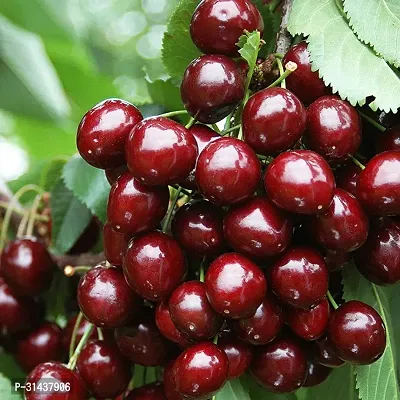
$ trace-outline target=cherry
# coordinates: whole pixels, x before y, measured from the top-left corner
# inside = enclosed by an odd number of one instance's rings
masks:
[[[164,392],[164,389],[162,384],[158,382],[154,383],[151,383],[135,389],[126,397],[126,400],[168,400]]]
[[[60,327],[53,323],[46,322],[38,328],[30,333],[27,337],[19,341],[17,345],[17,352],[16,357],[19,364],[25,372],[30,372],[33,368],[42,363],[49,361],[60,361],[62,354],[62,348],[61,344],[62,336],[62,331]]]
[[[55,269],[54,264],[46,248],[42,242],[34,237],[22,237],[10,241],[4,250],[1,257],[1,274],[16,293],[20,295],[35,296],[45,291],[50,287]]]
[[[209,256],[214,256],[219,254],[225,249],[225,243],[223,229],[223,211],[218,207],[207,201],[200,201],[184,204],[176,213],[171,225],[172,232],[177,241],[188,254],[193,254],[200,257]]]
[[[101,225],[97,217],[93,217],[89,223],[77,240],[67,254],[71,254],[76,255],[88,252],[97,244],[100,236]]]
[[[164,337],[173,342],[178,344],[182,348],[186,348],[190,346],[191,342],[183,333],[179,331],[175,323],[172,319],[168,304],[167,302],[162,302],[157,305],[155,313],[155,322],[158,328]]]
[[[218,341],[218,347],[225,352],[228,359],[229,364],[228,379],[234,379],[239,377],[244,374],[249,367],[252,360],[253,355],[250,346],[245,343],[237,338],[232,334],[228,333],[221,336]]]
[[[369,161],[364,170],[360,173],[357,185],[358,198],[367,211],[373,214],[384,216],[396,215],[400,215],[400,151],[389,151],[378,154]]]
[[[182,282],[186,272],[186,263],[185,256],[178,244],[173,238],[162,232],[151,232],[135,238],[131,241],[126,252],[123,263],[123,271],[128,284],[139,296],[147,300],[159,302],[167,299],[174,289]]]
[[[350,252],[355,250],[364,244],[367,239],[369,227],[369,222],[368,217],[355,197],[341,189],[336,189],[334,193],[333,201],[325,212],[321,214],[312,217],[311,222],[311,228],[318,243],[331,250],[336,250]]]
[[[211,339],[220,331],[224,321],[222,317],[213,310],[207,298],[205,286],[204,282],[194,281],[190,281],[182,284],[175,289],[169,300],[169,307],[172,318],[178,328],[193,340],[199,341]]]
[[[244,108],[242,118],[244,139],[254,150],[257,153],[265,155],[274,155],[290,148],[300,139],[306,127],[306,110],[298,98],[292,93],[284,88],[274,87],[262,90],[253,95],[249,100]]]
[[[326,367],[335,368],[342,366],[344,363],[344,361],[338,358],[335,352],[334,346],[326,336],[322,338],[317,340],[310,343],[309,349],[308,349],[311,355],[313,361],[314,361],[318,364],[326,366]]]
[[[230,57],[239,57],[237,42],[245,30],[251,32],[258,30],[262,36],[264,29],[264,24],[263,19],[256,6],[252,4],[250,0],[203,0],[197,7],[193,14],[190,26],[190,32],[192,40],[199,50],[206,54],[223,54]]]
[[[336,354],[342,359],[351,363],[364,365],[374,363],[383,353],[386,346],[386,329],[381,317],[374,308],[362,302],[353,300],[346,303],[333,312],[329,322],[328,331],[328,336],[335,348]]]
[[[388,218],[384,218],[373,222],[366,243],[355,253],[354,260],[359,271],[369,280],[379,285],[386,285],[393,284],[400,281],[400,221],[396,221]]]
[[[64,365],[58,362],[47,362],[38,365],[34,369],[28,376],[25,384],[26,386],[24,395],[26,400],[55,400],[59,399],[66,400],[83,400],[87,398],[87,394],[84,383],[79,375],[75,372],[69,369]],[[38,387],[38,383],[42,383],[44,382],[52,383],[53,387],[58,386],[59,390],[45,390],[45,387],[41,390],[32,390]]]
[[[236,253],[225,253],[212,262],[205,276],[205,284],[207,296],[214,310],[228,318],[238,319],[247,317],[254,313],[262,302],[266,294],[267,286],[267,282],[261,269],[255,264],[241,255]]]
[[[283,338],[279,338],[266,346],[259,349],[255,352],[252,364],[250,368],[251,372],[258,382],[268,390],[277,393],[287,393],[295,391],[303,385],[306,379],[308,366],[306,357],[304,352],[300,345],[295,340]]]
[[[279,259],[272,267],[270,273],[271,277],[270,281],[274,292],[281,301],[296,308],[308,309],[322,301],[326,295],[328,288],[328,272],[324,260],[321,255],[311,248],[303,247],[294,247],[284,254]]]
[[[118,178],[112,187],[110,192],[107,209],[107,213],[108,219],[111,225],[116,231],[124,233],[128,235],[133,235],[154,229],[161,221],[164,217],[168,209],[169,199],[169,191],[167,187],[148,187],[137,181],[128,171]]]
[[[106,259],[111,264],[115,266],[122,266],[122,261],[130,240],[131,236],[117,231],[113,228],[109,222],[104,225],[103,232],[103,246]]]
[[[87,343],[79,355],[77,362],[77,366],[79,374],[85,383],[87,388],[93,396],[104,398],[113,398],[123,393],[130,381],[131,377],[131,367],[129,361],[124,358],[115,345],[99,340],[95,340]]]
[[[283,153],[276,157],[270,164],[267,169],[264,180],[266,190],[268,196],[277,206],[294,213],[305,214],[314,214],[322,212],[328,208],[333,198],[335,183],[333,174],[328,164],[321,156],[314,152],[306,150],[298,150]]]
[[[251,197],[256,190],[260,180],[261,174],[260,163],[255,153],[248,145],[237,139],[233,138],[222,138],[211,143],[203,150],[198,159],[196,170],[196,181],[200,190],[204,197],[216,204],[221,205],[230,205],[239,203]]]
[[[106,169],[105,172],[106,177],[111,186],[112,185],[113,185],[120,176],[125,173],[128,169],[127,165],[125,164],[115,168]]]
[[[280,306],[272,295],[267,295],[267,296],[258,308],[254,314],[249,317],[237,320],[231,322],[231,327],[233,331],[238,337],[244,341],[254,345],[265,345],[272,341],[282,329],[284,322],[283,312]]]
[[[77,295],[79,306],[86,319],[98,327],[109,328],[115,328],[124,325],[130,321],[137,311],[139,307],[139,300],[128,286],[121,270],[113,267],[108,268],[102,266],[98,266],[85,273],[80,280]]]
[[[306,387],[313,387],[318,385],[325,381],[329,376],[332,371],[332,369],[309,360],[308,365],[308,372],[306,381],[303,386]]]
[[[330,308],[328,300],[324,299],[321,303],[309,310],[303,310],[288,308],[285,313],[287,322],[296,336],[306,340],[315,340],[321,337],[327,330],[330,314]]]
[[[378,136],[376,136],[375,143],[375,149],[377,154],[386,151],[400,151],[400,125],[396,125],[396,126],[388,129],[384,132],[380,132]]]
[[[325,157],[329,162],[336,165],[347,160],[349,156],[356,153],[361,143],[361,123],[360,118],[355,108],[345,101],[336,96],[323,96],[312,103],[307,110],[307,128],[305,137],[308,147]]]
[[[357,183],[359,174],[362,170],[355,164],[351,163],[337,169],[336,169],[335,173],[336,183],[337,187],[342,189],[353,195],[355,197],[357,197]]]
[[[216,123],[229,115],[236,107],[243,98],[245,93],[244,86],[244,81],[235,61],[223,55],[204,55],[192,61],[187,68],[184,74],[180,89],[182,101],[188,113],[194,117],[199,121],[206,124]]]
[[[66,327],[63,331],[62,338],[62,346],[65,353],[68,353],[73,333],[77,318],[77,314],[76,316],[71,317],[68,322]],[[83,317],[80,323],[76,332],[75,341],[75,348],[88,328],[91,323]],[[97,339],[97,331],[93,330],[92,334],[90,335],[89,339]]]
[[[251,258],[260,259],[265,259],[280,253],[286,250],[290,244],[292,236],[293,226],[292,222],[286,214],[267,199],[262,197],[256,196],[247,201],[243,204],[231,207],[224,218],[224,233],[227,240],[234,250],[243,254]]]
[[[329,272],[333,272],[341,270],[351,259],[352,258],[352,254],[348,252],[337,251],[333,250],[326,250],[324,255],[324,259]]]
[[[125,163],[125,143],[129,133],[134,126],[144,118],[136,107],[126,101],[118,99],[108,99],[98,104],[92,108],[85,114],[78,127],[77,136],[77,147],[80,154],[84,160],[95,167],[105,169],[119,167]]]
[[[309,104],[318,98],[323,96],[329,93],[329,89],[324,84],[323,80],[319,77],[318,72],[313,72],[311,66],[310,55],[307,49],[307,44],[305,41],[301,41],[290,49],[289,49],[284,58],[283,63],[285,65],[290,61],[297,64],[297,69],[286,78],[286,82],[287,88],[291,91],[304,103]]]
[[[163,377],[163,381],[164,389],[167,400],[184,400],[183,396],[177,392],[176,387],[174,373],[174,367],[175,361],[171,361],[167,366],[164,371]]]
[[[228,359],[225,353],[214,344],[209,342],[202,342],[187,349],[178,357],[173,366],[173,372],[175,381],[176,389],[184,398],[209,399],[224,385],[228,377],[229,365]]]

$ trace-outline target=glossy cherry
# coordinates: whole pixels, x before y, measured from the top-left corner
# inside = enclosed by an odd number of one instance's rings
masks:
[[[308,309],[322,301],[326,295],[328,288],[328,272],[324,260],[321,255],[311,248],[303,247],[293,247],[276,261],[273,265],[270,271],[270,283],[274,292],[281,301],[296,308]]]
[[[172,221],[171,228],[173,234],[177,241],[188,254],[193,254],[200,257],[209,256],[215,256],[221,253],[225,247],[225,242],[223,228],[223,210],[208,201],[198,201],[200,202],[188,203],[178,209]]]
[[[321,365],[332,368],[336,368],[342,366],[344,363],[344,361],[338,358],[336,354],[335,349],[333,345],[326,335],[325,337],[314,341],[310,343],[310,345],[308,349],[310,353],[312,360]]]
[[[268,196],[277,206],[294,213],[305,214],[316,214],[322,212],[328,208],[333,198],[335,183],[333,173],[328,164],[319,154],[308,150],[299,150],[295,151],[289,151],[281,154],[274,159],[267,169],[264,180],[266,190]]]
[[[151,232],[135,238],[130,243],[124,257],[123,266],[124,275],[129,285],[138,295],[147,300],[156,302],[166,300],[172,292],[182,281],[186,272],[186,264],[185,255],[176,241],[170,236],[161,232]]]
[[[238,320],[232,321],[230,325],[233,331],[240,339],[253,345],[264,345],[269,343],[276,337],[283,327],[284,323],[284,318],[282,309],[275,299],[272,295],[267,295],[267,296],[252,316]]]
[[[357,185],[358,198],[367,211],[373,214],[383,216],[400,215],[400,151],[388,151],[379,154],[371,159],[366,166],[364,170],[360,173]]]
[[[311,222],[311,229],[317,242],[331,250],[336,250],[348,252],[352,252],[364,244],[367,239],[369,228],[369,220],[365,212],[356,198],[347,192],[341,189],[335,189],[333,200],[328,209],[321,214],[312,217]]]
[[[65,365],[58,362],[48,362],[37,365],[34,369],[28,376],[26,380],[26,386],[24,395],[26,400],[83,400],[87,399],[87,392],[84,383],[79,375],[75,372],[69,369]],[[51,382],[53,385],[58,384],[59,389],[65,388],[64,390],[52,391],[43,391],[33,390],[34,384],[36,388],[40,382]],[[31,390],[27,390],[29,387]]]
[[[295,391],[303,385],[306,379],[308,366],[306,356],[300,344],[291,339],[279,338],[264,347],[260,347],[254,354],[253,362],[250,368],[251,372],[258,382],[268,390],[277,393],[287,393]]]
[[[380,133],[375,139],[375,147],[376,153],[380,153],[386,151],[400,151],[400,125],[397,125],[388,129],[384,132],[380,132]]]
[[[184,400],[184,398],[181,394],[177,392],[176,387],[174,373],[174,367],[175,361],[171,361],[166,367],[164,371],[163,378],[163,382],[164,390],[167,400]]]
[[[244,203],[230,208],[224,219],[224,231],[225,237],[230,246],[236,251],[241,253],[248,257],[262,260],[280,253],[286,250],[290,244],[292,236],[293,224],[288,215],[283,211],[279,209],[267,198],[257,196],[250,199]]]
[[[62,346],[65,353],[67,354],[69,350],[70,344],[72,337],[77,318],[77,314],[69,319],[67,325],[63,331],[62,338]],[[76,332],[75,341],[75,348],[90,325],[90,322],[83,317]],[[92,334],[90,335],[89,339],[97,339],[97,331],[93,330]]]
[[[139,110],[133,105],[123,100],[117,99],[108,99],[98,104],[89,110],[84,116],[79,125],[77,133],[77,148],[83,159],[90,164],[98,168],[106,169],[118,167],[125,163],[125,143],[129,133],[134,126],[144,118]]]
[[[379,285],[386,285],[393,284],[400,281],[400,221],[396,221],[388,218],[373,221],[366,243],[355,253],[354,257],[355,263],[360,272],[369,280]]]
[[[91,252],[92,248],[97,244],[100,236],[101,229],[101,225],[99,222],[98,218],[93,216],[89,223],[76,241],[72,247],[67,253],[75,255]]]
[[[263,302],[267,288],[267,282],[261,269],[255,264],[238,253],[225,253],[213,261],[206,273],[205,278],[205,284],[207,296],[214,310],[228,318],[238,319],[247,317],[254,313],[259,306]]]
[[[308,147],[323,156],[331,163],[336,165],[347,160],[349,156],[355,154],[360,146],[362,137],[361,132],[361,122],[357,110],[347,102],[336,96],[323,96],[312,103],[307,110],[307,127],[305,139]]]
[[[358,166],[352,163],[346,165],[335,170],[335,175],[336,183],[337,187],[342,189],[348,192],[357,198],[357,185],[358,177],[362,170]]]
[[[244,84],[244,80],[235,62],[231,59],[223,55],[204,55],[191,62],[187,68],[184,74],[180,89],[182,101],[187,111],[200,122],[207,124],[216,123],[229,115],[243,98],[245,93]]]
[[[135,389],[129,393],[125,400],[170,400],[166,396],[164,390],[163,384],[157,382],[155,383],[151,383]]]
[[[133,235],[154,229],[161,221],[164,217],[167,211],[169,202],[169,191],[167,187],[148,187],[137,181],[128,171],[121,176],[117,180],[112,187],[110,192],[107,209],[107,214],[108,220],[113,228],[117,231],[129,235]]]
[[[1,258],[1,264],[0,271],[2,275],[15,292],[21,295],[33,296],[42,293],[50,287],[55,269],[54,264],[45,246],[41,241],[34,237],[22,237],[10,241],[3,251]]]
[[[328,333],[329,340],[334,344],[336,354],[342,359],[351,363],[364,365],[374,363],[383,353],[386,346],[386,329],[381,317],[374,308],[362,302],[353,300],[346,303],[333,312],[329,322]]]
[[[214,344],[210,342],[202,342],[187,349],[178,357],[173,366],[173,372],[175,381],[176,389],[183,397],[188,398],[209,399],[224,385],[228,377],[229,365],[228,359],[224,351],[220,349]]]
[[[329,376],[332,371],[332,369],[312,361],[308,361],[308,372],[306,381],[303,386],[306,387],[313,387],[318,385],[325,381]]]
[[[173,184],[185,179],[194,168],[198,153],[197,143],[192,134],[182,125],[170,119],[162,117],[151,117],[145,119],[136,125],[130,133],[126,142],[126,158],[129,170],[135,178],[146,185],[155,186],[159,186]]]
[[[101,340],[95,340],[88,342],[79,355],[77,362],[77,366],[79,374],[85,383],[88,390],[93,396],[101,398],[114,398],[122,393],[127,387],[131,378],[131,366],[129,361],[124,358],[115,344],[111,344]]]
[[[261,176],[260,162],[252,149],[246,143],[234,138],[223,138],[213,142],[208,145],[199,156],[196,169],[196,181],[203,196],[212,202],[219,205],[230,205],[242,202],[253,196],[259,183]]]
[[[289,49],[284,58],[283,63],[285,65],[290,61],[297,64],[297,69],[286,78],[286,86],[291,91],[305,104],[309,104],[318,98],[323,96],[329,93],[329,89],[325,85],[322,79],[319,77],[318,72],[313,72],[311,68],[310,54],[307,49],[307,42],[302,41]]]
[[[82,277],[79,283],[77,297],[80,308],[86,319],[98,327],[109,328],[114,328],[128,324],[139,308],[140,301],[127,284],[121,270],[113,267],[108,268],[102,266],[98,266],[85,273]]]
[[[264,25],[263,19],[256,6],[252,4],[250,0],[203,0],[197,7],[193,14],[190,26],[190,31],[191,37],[195,45],[205,54],[223,54],[230,57],[239,57],[237,42],[246,30],[250,32],[257,30],[263,35]]]
[[[106,177],[111,186],[112,185],[113,185],[118,178],[128,170],[128,168],[126,164],[124,164],[120,166],[115,168],[106,169],[105,172]]]
[[[106,258],[109,263],[115,266],[122,266],[123,257],[125,253],[129,243],[131,236],[117,231],[113,228],[109,222],[104,225],[103,232],[103,243],[104,253]]]
[[[244,139],[258,154],[269,155],[274,155],[290,148],[300,139],[304,132],[306,127],[306,110],[298,98],[292,93],[284,88],[274,87],[262,90],[253,95],[249,100],[244,108],[242,119]]]

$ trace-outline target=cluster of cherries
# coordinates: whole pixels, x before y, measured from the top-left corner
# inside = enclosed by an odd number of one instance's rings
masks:
[[[356,300],[343,303],[336,277],[353,260],[361,274],[377,285],[389,285],[400,281],[400,128],[393,127],[372,137],[363,131],[357,109],[330,92],[316,72],[312,72],[306,42],[298,43],[287,52],[282,63],[295,62],[298,68],[285,79],[287,88],[269,87],[254,93],[245,104],[245,75],[236,60],[239,56],[236,43],[244,31],[264,30],[263,21],[258,9],[248,0],[202,0],[193,14],[190,31],[194,44],[205,54],[190,63],[182,79],[181,94],[186,111],[197,121],[186,126],[164,116],[144,118],[134,105],[120,99],[109,99],[88,110],[78,128],[77,147],[84,160],[105,172],[111,186],[104,230],[104,249],[107,262],[88,270],[80,280],[77,293],[79,307],[84,316],[77,328],[77,341],[94,326],[105,332],[103,339],[94,331],[73,364],[28,360],[26,355],[42,333],[34,332],[21,346],[19,360],[30,372],[27,382],[37,382],[46,377],[72,383],[71,399],[83,399],[89,391],[95,398],[115,398],[125,392],[131,378],[131,364],[164,368],[162,383],[148,385],[125,394],[129,400],[154,400],[209,399],[221,389],[228,379],[238,378],[248,370],[265,389],[282,394],[323,382],[333,369],[347,362],[364,365],[375,362],[386,349],[386,330],[381,317],[373,307]],[[24,296],[34,296],[48,287],[51,259],[42,248],[40,266],[42,273],[27,277],[25,269],[15,267],[19,259],[13,243],[5,250],[1,261],[0,302],[6,297],[19,308],[20,331],[34,316],[32,301],[11,295],[11,288]],[[76,315],[63,334],[50,324],[40,328],[69,348]],[[238,136],[229,125],[236,112],[241,122]],[[216,132],[214,124],[227,117],[226,132]],[[11,333],[1,316],[1,333]],[[31,251],[37,240],[27,239]],[[43,356],[59,361],[54,353]],[[39,398],[27,392],[26,399]],[[367,160],[365,168],[357,159]],[[337,297],[338,307],[329,290]]]

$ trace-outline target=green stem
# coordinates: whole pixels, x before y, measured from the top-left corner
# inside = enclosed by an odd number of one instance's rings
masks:
[[[338,305],[331,294],[329,290],[327,293],[327,296],[331,304],[334,308],[335,310],[338,309],[339,306]]]
[[[226,119],[224,127],[224,132],[231,128],[231,121],[234,115],[236,110],[233,110],[228,116]]]
[[[354,164],[358,166],[362,171],[363,169],[364,171],[365,167],[361,162],[351,155],[349,155],[351,160],[352,160]]]
[[[37,213],[37,211],[40,205],[40,203],[42,199],[42,195],[40,194],[35,197],[34,201],[30,210],[30,215],[27,227],[27,235],[31,236],[33,233],[34,225]]]
[[[218,334],[214,337],[213,342],[216,346],[218,343],[219,335]]]
[[[289,61],[286,65],[286,69],[283,73],[283,68],[279,67],[280,73],[280,77],[267,87],[269,88],[277,86],[280,84],[282,88],[286,88],[286,84],[285,79],[293,72],[297,69],[297,64],[290,62]],[[278,63],[278,66],[282,66],[281,60],[277,59],[276,59]]]
[[[175,116],[188,114],[189,113],[185,110],[177,110],[179,111],[175,111],[169,112],[159,115],[159,117],[164,117],[166,118]]]
[[[29,211],[26,211],[24,216],[22,218],[17,231],[17,237],[19,237],[23,236],[25,231],[26,231],[26,227],[29,219]]]
[[[205,272],[204,273],[204,268],[203,263],[200,267],[200,274],[199,278],[200,282],[204,282]]]
[[[163,224],[162,231],[165,233],[167,230],[174,210],[177,202],[181,193],[182,189],[180,186],[176,191],[174,198],[173,198],[171,203],[166,217]]]
[[[271,55],[275,57],[276,58],[283,59],[284,57],[285,56],[281,53],[272,53]]]
[[[188,129],[190,129],[197,121],[197,119],[192,117],[191,117],[188,123],[187,123],[185,127]]]
[[[218,126],[216,125],[218,124],[212,124],[211,126],[213,130],[214,130],[218,133],[220,133],[221,132]]]
[[[79,313],[76,320],[72,334],[69,349],[69,358],[71,358],[73,354],[75,349],[76,337],[78,331],[82,321],[83,317],[83,316],[82,312],[79,312]]]
[[[221,134],[221,136],[225,136],[231,132],[236,130],[239,129],[240,129],[241,125],[237,125],[235,126],[230,128],[222,131]]]
[[[87,342],[94,329],[94,325],[92,324],[88,326],[73,354],[69,361],[69,362],[67,366],[70,370],[74,370],[76,365],[77,360],[83,348]]]
[[[173,188],[177,190],[180,188],[182,193],[190,197],[191,197],[193,193],[192,192],[187,190],[183,188],[178,185],[172,185]]]
[[[367,121],[376,128],[382,132],[386,131],[386,128],[370,117],[364,113],[362,111],[358,110],[359,115],[364,119]]]
[[[93,267],[85,266],[72,266],[68,265],[64,267],[64,275],[68,277],[70,277],[76,274],[77,273],[81,273],[83,274],[90,270]]]
[[[15,207],[13,210],[13,213],[17,214],[23,217],[25,216],[28,211],[24,209],[20,209]],[[36,215],[35,218],[37,221],[44,222],[48,222],[50,218],[44,215]],[[2,208],[6,210],[8,209],[11,203],[2,201],[0,201],[0,208]]]
[[[104,340],[104,336],[102,330],[102,329],[97,327],[97,329],[96,327],[97,331],[98,339],[102,341]]]
[[[275,60],[278,66],[280,77],[284,74],[284,71],[283,64],[280,58],[276,58],[276,60]],[[284,82],[286,81],[282,82],[281,86],[282,88],[286,88],[286,82]]]

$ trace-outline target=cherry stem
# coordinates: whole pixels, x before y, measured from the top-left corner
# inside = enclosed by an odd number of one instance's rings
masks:
[[[104,336],[102,331],[100,327],[99,329],[97,326],[97,331],[98,339],[102,341],[104,340]]]
[[[191,197],[193,193],[192,192],[187,190],[183,188],[178,185],[173,185],[172,187],[177,190],[180,188],[182,193],[190,197]]]
[[[74,266],[68,265],[64,267],[64,275],[68,277],[71,277],[77,273],[85,273],[91,269],[93,267],[85,266]]]
[[[214,337],[213,342],[216,346],[218,343],[219,335],[218,334]]]
[[[43,196],[41,195],[43,194],[38,194],[35,198],[29,213],[29,219],[26,232],[29,236],[33,234],[34,225],[38,209]]]
[[[79,312],[73,330],[70,343],[69,350],[69,358],[71,358],[74,352],[76,340],[77,333],[82,321],[83,317],[83,313],[81,312]]]
[[[199,278],[200,282],[204,282],[205,275],[203,263],[200,268],[200,274]]]
[[[330,292],[329,290],[327,293],[327,296],[331,304],[335,310],[339,308],[338,304],[336,302]]]
[[[214,130],[218,133],[220,133],[221,132],[218,126],[216,125],[218,124],[212,124],[211,126],[213,130]]]
[[[187,114],[189,113],[185,110],[179,110],[175,111],[169,112],[159,115],[159,117],[163,117],[166,118],[181,115]]]
[[[386,128],[370,117],[364,113],[362,111],[358,110],[359,115],[364,119],[367,121],[376,128],[382,132],[386,131]]]
[[[67,368],[74,370],[76,365],[77,360],[83,348],[88,340],[94,329],[94,325],[90,324],[87,328],[73,354],[68,363]]]
[[[267,87],[269,88],[277,86],[280,84],[282,88],[286,89],[286,84],[285,79],[293,72],[297,69],[297,64],[293,62],[289,61],[285,66],[286,69],[283,73],[283,68],[281,60],[277,58],[276,60],[279,68],[280,74],[281,76],[271,84]]]
[[[191,117],[189,121],[186,125],[186,127],[185,125],[186,129],[190,129],[197,121],[197,119],[192,117]]]
[[[17,233],[17,237],[19,237],[23,236],[26,229],[27,224],[29,219],[29,211],[26,211],[23,217],[22,218],[20,223],[18,227]]]
[[[241,128],[241,124],[237,125],[228,129],[224,130],[221,132],[221,136],[225,136],[230,133],[236,130]]]
[[[165,233],[167,231],[170,221],[172,217],[173,212],[175,208],[180,195],[182,190],[182,189],[179,185],[179,188],[177,189],[175,194],[170,205],[168,212],[163,224],[162,231]]]
[[[23,209],[20,209],[15,207],[13,210],[13,213],[17,214],[23,217],[27,214],[27,210]],[[44,215],[36,215],[35,218],[37,221],[44,222],[48,222],[50,218]],[[3,201],[0,201],[0,208],[6,209],[6,211],[9,207],[11,203]]]
[[[285,56],[281,53],[272,53],[271,55],[275,57],[276,58],[283,59],[284,57]]]
[[[230,128],[231,126],[231,121],[236,111],[237,110],[233,110],[228,116],[225,121],[224,130],[223,130],[224,132]]]
[[[354,164],[358,166],[361,170],[364,170],[365,168],[365,166],[358,160],[353,156],[351,155],[349,155],[350,159],[352,160]]]

